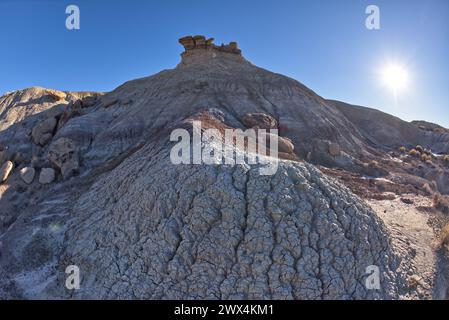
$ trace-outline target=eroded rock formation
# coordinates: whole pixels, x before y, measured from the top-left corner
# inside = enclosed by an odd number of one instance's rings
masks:
[[[187,52],[191,50],[199,49],[212,50],[222,52],[231,53],[239,55],[241,54],[241,50],[238,47],[236,42],[231,42],[228,44],[222,44],[218,46],[213,43],[214,38],[210,38],[206,40],[205,36],[198,35],[196,36],[187,36],[179,39],[179,43],[183,45],[186,51]]]
[[[245,61],[241,53],[241,51],[238,47],[236,42],[231,42],[228,44],[222,44],[218,46],[213,43],[214,39],[212,38],[206,39],[204,36],[198,35],[196,36],[187,36],[179,39],[179,43],[181,43],[184,47],[185,51],[181,54],[182,58],[180,65],[183,65],[193,63],[197,61],[203,61],[206,59],[219,59],[223,58],[230,59],[241,62]]]

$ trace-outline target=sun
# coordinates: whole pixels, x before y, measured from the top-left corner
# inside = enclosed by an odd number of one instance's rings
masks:
[[[381,71],[382,81],[383,85],[392,91],[395,96],[406,89],[409,81],[409,75],[406,68],[399,64],[389,64],[384,67]]]

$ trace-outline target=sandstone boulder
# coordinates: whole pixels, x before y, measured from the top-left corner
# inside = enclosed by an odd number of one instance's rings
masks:
[[[30,184],[33,182],[35,175],[35,169],[31,167],[25,167],[20,170],[20,175],[22,179],[26,184]]]
[[[329,154],[334,157],[339,156],[341,153],[341,149],[339,145],[334,143],[330,143],[329,148]]]
[[[55,117],[51,117],[41,122],[34,127],[31,134],[34,142],[39,145],[43,142],[48,142],[48,136],[44,137],[46,134],[50,134],[52,136],[53,132],[56,127],[57,123],[57,121]]]
[[[291,140],[287,138],[274,135],[275,134],[268,133],[267,136],[270,140],[271,141],[277,137],[278,141],[278,152],[285,153],[293,153],[294,149],[294,146]]]
[[[247,113],[249,114],[245,114],[242,118],[242,123],[248,128],[273,129],[277,129],[277,121],[271,116],[267,114],[263,113]]]
[[[294,152],[294,146],[291,140],[287,138],[276,135],[271,133],[267,133],[266,136],[267,141],[266,148],[271,149],[272,149],[272,141],[277,138],[278,144],[278,152],[281,153],[288,153],[290,154]]]
[[[278,144],[279,152],[289,153],[293,153],[294,149],[294,146],[291,140],[287,138],[283,137],[279,137]]]
[[[0,182],[3,182],[7,180],[14,166],[12,162],[10,161],[6,161],[2,166],[0,169]]]
[[[50,142],[53,136],[51,133],[46,133],[42,135],[39,141],[39,144],[42,146],[44,146]]]
[[[388,175],[388,171],[381,166],[377,161],[371,161],[368,163],[363,163],[361,167],[361,173],[368,176],[378,178],[378,177],[382,177]]]
[[[65,138],[60,138],[51,145],[49,149],[48,160],[54,165],[59,168],[64,179],[70,178],[70,177],[79,172],[79,157],[78,150],[75,144],[71,139]]]
[[[52,183],[55,179],[56,176],[55,171],[53,168],[43,168],[40,173],[39,179],[39,183],[43,184],[47,184]]]

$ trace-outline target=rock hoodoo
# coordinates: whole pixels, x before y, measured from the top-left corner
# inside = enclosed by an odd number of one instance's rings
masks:
[[[231,42],[228,44],[221,44],[221,46],[218,46],[213,43],[214,38],[210,38],[206,40],[205,36],[199,35],[195,36],[187,36],[179,39],[179,41],[184,47],[187,52],[196,49],[216,50],[217,51],[231,53],[239,55],[241,54],[241,50],[238,47],[236,42]]]
[[[195,57],[199,56],[204,57],[210,57],[214,58],[219,57],[225,57],[240,61],[244,60],[236,42],[231,42],[228,44],[222,44],[218,46],[213,43],[214,38],[207,39],[201,35],[195,36],[189,36],[183,37],[179,39],[179,43],[184,47],[185,51],[181,54],[182,58],[182,63],[189,63],[191,57]]]

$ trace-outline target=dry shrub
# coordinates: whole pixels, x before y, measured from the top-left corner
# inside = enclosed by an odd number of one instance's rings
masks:
[[[426,154],[422,154],[421,156],[421,160],[424,162],[426,162],[430,160],[431,162],[432,158],[432,157]]]
[[[443,158],[443,163],[444,161],[447,165],[449,162],[449,155],[445,155]]]
[[[418,157],[422,155],[421,154],[418,150],[414,149],[411,149],[409,152],[410,155],[414,157]]]
[[[405,153],[407,151],[406,147],[402,146],[399,148],[399,151]]]
[[[421,153],[425,152],[424,151],[424,148],[420,145],[418,145],[414,148]]]

